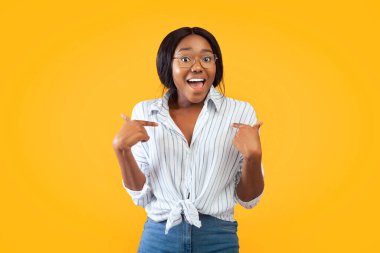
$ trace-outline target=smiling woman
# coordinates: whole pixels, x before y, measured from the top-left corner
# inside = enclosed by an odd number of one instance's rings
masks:
[[[162,98],[143,101],[137,104],[133,109],[131,118],[123,115],[125,123],[114,139],[113,145],[121,169],[123,186],[130,195],[135,204],[145,208],[148,216],[141,238],[138,252],[238,252],[237,222],[234,218],[234,208],[237,203],[248,209],[257,205],[263,193],[264,183],[259,129],[262,124],[257,122],[255,110],[249,103],[226,97],[214,88],[222,83],[223,67],[221,50],[214,36],[204,29],[196,27],[183,27],[168,34],[161,43],[157,56],[157,68],[159,77],[162,83],[168,90]]]

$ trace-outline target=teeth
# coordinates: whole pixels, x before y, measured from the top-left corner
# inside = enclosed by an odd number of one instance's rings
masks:
[[[187,81],[194,82],[202,82],[206,79],[190,79]]]

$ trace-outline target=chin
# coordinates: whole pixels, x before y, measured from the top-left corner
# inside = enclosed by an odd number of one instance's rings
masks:
[[[188,96],[188,100],[192,103],[199,103],[203,102],[203,100],[207,97],[203,94],[195,94],[191,95],[189,98]]]

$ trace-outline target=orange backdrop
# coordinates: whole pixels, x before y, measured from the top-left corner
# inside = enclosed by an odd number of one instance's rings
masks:
[[[263,197],[258,206],[248,211],[237,205],[236,215],[241,252],[379,252],[378,236],[379,218],[378,189],[379,113],[379,8],[374,1],[218,1],[203,1],[103,1],[67,1],[60,3],[52,1],[22,1],[3,3],[0,9],[1,33],[1,80],[0,105],[1,169],[0,252],[136,252],[146,215],[143,209],[134,205],[121,185],[121,174],[112,147],[112,139],[123,123],[119,113],[130,114],[132,108],[138,101],[160,97],[161,87],[155,68],[155,58],[160,42],[168,32],[183,26],[200,26],[212,32],[218,40],[224,55],[226,96],[250,102],[255,108],[258,118],[265,123],[260,130],[266,184]]]

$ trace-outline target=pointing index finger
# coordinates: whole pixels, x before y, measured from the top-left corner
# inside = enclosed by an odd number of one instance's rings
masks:
[[[130,118],[124,114],[122,112],[120,116],[126,121],[130,120]]]
[[[156,122],[147,121],[143,120],[133,120],[139,123],[141,124],[139,125],[148,126],[156,126],[160,125]],[[121,113],[120,116],[126,121],[132,120],[129,118],[131,117],[126,116],[125,114]]]
[[[157,126],[160,125],[156,122],[147,121],[143,120],[134,120],[139,123],[143,126]]]
[[[247,126],[247,125],[240,123],[232,123],[231,126],[237,128],[239,128],[243,126]]]

